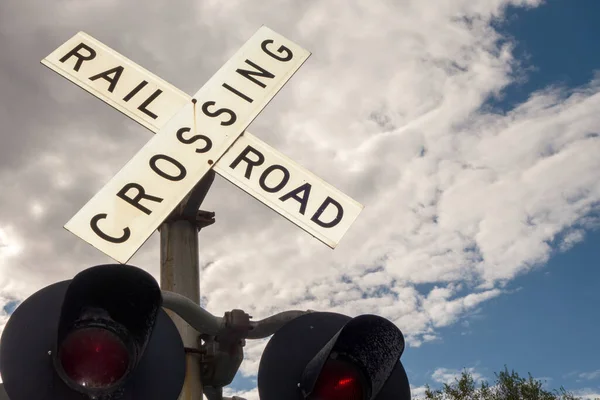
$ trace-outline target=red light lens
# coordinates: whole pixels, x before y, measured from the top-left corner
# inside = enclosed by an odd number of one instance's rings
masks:
[[[364,400],[364,390],[361,380],[361,375],[357,368],[351,364],[337,359],[330,359],[324,365],[310,397],[311,400]]]
[[[86,388],[104,388],[109,387],[123,377],[127,370],[129,362],[129,356],[126,346],[120,338],[106,329],[92,327],[76,330],[67,335],[60,347],[59,352],[60,361],[64,371],[71,380]]]

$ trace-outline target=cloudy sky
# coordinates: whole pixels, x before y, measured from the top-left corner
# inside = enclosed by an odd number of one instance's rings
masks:
[[[68,279],[86,267],[113,261],[62,227],[153,136],[149,131],[40,64],[41,60],[80,30],[87,33],[191,95],[263,24],[312,52],[312,56],[252,124],[249,131],[364,205],[365,209],[334,251],[218,176],[202,208],[216,212],[217,223],[200,233],[202,304],[215,315],[239,307],[258,319],[286,309],[312,309],[358,315],[370,312],[391,319],[404,333],[409,344],[402,358],[416,395],[425,384],[440,385],[464,368],[489,381],[504,366],[545,379],[550,388],[562,385],[584,396],[600,392],[599,347],[600,231],[600,57],[594,49],[600,30],[594,26],[600,7],[595,0],[435,0],[329,0],[131,1],[97,0],[4,0],[0,2],[0,122],[0,311],[0,330],[19,301],[52,282]],[[228,393],[236,392],[255,400],[258,363],[266,341],[249,341],[241,370]],[[129,262],[159,276],[158,235],[154,235]]]

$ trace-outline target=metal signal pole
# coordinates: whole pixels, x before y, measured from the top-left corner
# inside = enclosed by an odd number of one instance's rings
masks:
[[[200,229],[214,223],[214,213],[198,210],[206,195],[215,177],[214,171],[210,171],[197,185],[159,228],[160,234],[160,278],[161,288],[184,296],[200,305],[200,286],[198,233]],[[184,385],[178,400],[203,400],[203,389],[200,372],[200,364],[198,356],[188,352],[186,356],[186,375]],[[186,348],[198,349],[198,344],[199,333],[175,313],[168,311],[182,337],[183,343]]]

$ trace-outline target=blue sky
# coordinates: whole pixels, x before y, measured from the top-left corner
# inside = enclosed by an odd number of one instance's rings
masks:
[[[600,53],[594,50],[600,30],[597,23],[597,18],[600,13],[600,3],[594,0],[578,0],[574,1],[558,0],[547,0],[544,5],[531,9],[509,7],[506,20],[498,24],[497,29],[517,41],[514,55],[530,69],[527,74],[527,81],[522,84],[510,86],[505,92],[505,100],[494,104],[504,111],[517,103],[524,101],[530,93],[551,85],[563,85],[567,87],[575,87],[589,82],[600,67]]]
[[[600,327],[598,308],[600,289],[600,231],[588,233],[584,242],[576,245],[568,252],[556,255],[546,265],[513,281],[508,286],[514,293],[493,299],[486,303],[470,316],[465,317],[460,323],[441,330],[441,340],[410,349],[406,353],[405,363],[412,372],[413,384],[419,386],[424,384],[437,385],[430,380],[432,374],[437,367],[453,369],[473,368],[490,381],[505,364],[525,377],[529,371],[534,377],[547,379],[548,386],[557,388],[562,385],[569,389],[592,388],[600,392],[600,376],[592,380],[582,380],[579,374],[598,370],[600,349],[598,338]]]
[[[491,382],[495,373],[505,365],[525,376],[530,371],[534,377],[546,379],[548,387],[558,388],[562,385],[571,390],[590,388],[600,394],[600,373],[580,376],[600,369],[600,230],[588,230],[583,242],[563,253],[557,251],[548,263],[512,281],[507,287],[515,293],[493,299],[483,305],[471,316],[465,317],[462,322],[441,330],[441,340],[410,349],[405,353],[404,364],[410,369],[413,386],[429,384],[435,387],[441,385],[430,378],[437,367],[455,370],[473,368]],[[600,54],[598,50],[600,2],[595,0],[550,0],[545,5],[529,10],[511,8],[505,21],[498,26],[500,31],[514,38],[517,42],[514,55],[529,68],[526,82],[508,87],[502,100],[489,102],[498,111],[505,111],[524,100],[533,92],[554,84],[570,88],[584,84],[592,79],[595,71],[600,71]]]
[[[551,378],[547,385],[558,388],[561,384],[570,389],[592,388],[600,393],[600,373],[593,379],[582,379],[578,374],[600,370],[600,248],[600,230],[588,230],[583,241],[564,253],[557,252],[548,263],[531,272],[517,278],[507,286],[516,292],[487,301],[473,316],[465,318],[463,322],[442,330],[440,342],[428,343],[407,352],[405,363],[413,372],[413,385],[436,384],[430,381],[431,371],[438,366],[454,369],[474,367],[488,379],[493,379],[493,372],[502,369],[504,364],[523,375],[530,371],[535,377]],[[597,51],[600,26],[597,22],[600,15],[600,2],[593,0],[551,0],[544,5],[531,10],[511,9],[507,21],[499,27],[501,31],[513,37],[518,43],[515,54],[529,66],[535,67],[527,73],[527,81],[521,85],[514,85],[505,90],[505,99],[492,103],[495,107],[505,110],[522,101],[533,91],[555,84],[573,87],[588,83],[596,71],[600,71],[600,51]]]
[[[432,372],[439,367],[455,370],[473,368],[491,382],[495,373],[505,365],[525,376],[530,371],[534,377],[546,379],[548,387],[557,388],[561,385],[572,390],[590,388],[600,394],[600,373],[590,375],[594,379],[586,379],[579,375],[600,370],[600,230],[588,230],[583,241],[564,253],[558,252],[545,264],[511,282],[507,287],[515,293],[496,298],[485,303],[473,315],[465,317],[462,322],[441,330],[441,340],[410,349],[405,354],[404,363],[410,371],[411,384],[418,386],[428,384],[438,388],[440,384],[431,379]],[[505,21],[497,26],[500,31],[516,40],[515,56],[529,68],[526,82],[508,87],[503,98],[489,103],[497,112],[504,111],[525,100],[533,92],[554,84],[570,88],[584,84],[592,79],[595,71],[600,71],[600,54],[598,50],[600,2],[595,0],[552,0],[539,7],[527,10],[511,8]]]

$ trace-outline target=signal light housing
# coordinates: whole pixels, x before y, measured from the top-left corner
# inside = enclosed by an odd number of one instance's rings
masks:
[[[11,400],[34,400],[41,399],[80,400],[94,398],[99,400],[112,399],[131,400],[141,398],[148,400],[175,400],[180,393],[185,375],[185,353],[181,338],[174,324],[162,308],[162,297],[158,284],[150,274],[133,266],[113,264],[97,266],[84,270],[69,281],[59,282],[44,288],[29,297],[14,311],[6,325],[0,341],[0,367],[5,389]]]
[[[289,322],[277,331],[270,340],[265,349],[260,362],[258,376],[258,389],[261,400],[278,400],[284,398],[288,400],[410,400],[410,388],[405,371],[400,361],[404,348],[404,339],[400,330],[391,322],[384,318],[373,315],[364,315],[354,318],[335,313],[316,312],[301,316]]]

